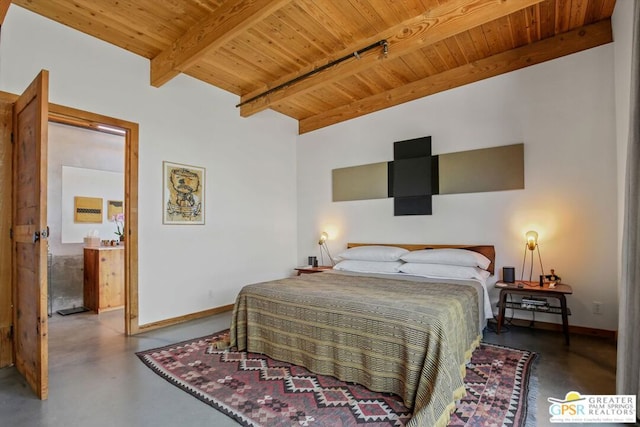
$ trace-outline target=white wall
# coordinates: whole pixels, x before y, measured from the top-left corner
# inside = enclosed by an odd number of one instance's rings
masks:
[[[116,224],[108,215],[108,201],[124,201],[124,173],[94,169],[79,168],[68,166],[62,166],[61,229],[61,240],[63,244],[76,243],[84,243],[84,238],[90,236],[98,237],[102,240],[118,240],[119,236],[115,234]],[[102,211],[101,222],[89,223],[75,221],[75,197],[88,197],[101,199]],[[121,224],[117,225],[122,229]]]
[[[0,90],[19,94],[42,68],[50,70],[50,98],[51,102],[140,123],[139,184],[139,275],[140,323],[144,324],[232,303],[240,287],[247,283],[287,276],[296,261],[296,122],[276,113],[265,112],[248,119],[241,118],[235,107],[237,97],[191,78],[181,75],[157,90],[149,85],[149,61],[12,5],[3,24],[0,48]],[[162,160],[205,167],[207,172],[206,214],[204,226],[171,226],[162,224]]]
[[[611,330],[617,329],[617,175],[613,75],[613,45],[607,45],[418,100],[300,136],[298,150],[298,263],[317,252],[317,237],[322,230],[328,230],[332,238],[328,243],[333,254],[339,252],[349,242],[492,244],[496,247],[498,272],[504,266],[515,266],[518,278],[521,271],[525,232],[532,228],[540,233],[540,248],[545,269],[553,268],[575,291],[568,301],[573,313],[569,324]],[[437,154],[525,142],[525,190],[434,196],[433,215],[394,217],[392,199],[331,203],[331,169],[393,160],[393,141],[431,135],[433,152]],[[603,315],[592,315],[592,301],[602,302]],[[559,323],[558,316],[536,315],[536,319]],[[530,312],[515,314],[530,319]],[[491,289],[493,299],[497,298],[497,290]]]
[[[83,249],[82,236],[87,229],[95,228],[95,225],[81,226],[80,237],[78,244],[62,242],[62,235],[63,221],[62,212],[63,208],[62,201],[63,186],[62,171],[63,166],[113,171],[122,173],[124,169],[124,137],[56,123],[49,123],[48,129],[49,133],[47,211],[48,224],[50,228],[49,249],[55,255],[83,255]],[[111,232],[108,236],[106,231],[102,234],[105,239],[115,239],[113,223],[105,220],[104,225],[111,228]],[[73,194],[71,204],[67,203],[66,208],[73,212]],[[123,200],[123,187],[121,183],[119,200]],[[73,223],[73,215],[69,221]],[[72,226],[77,224],[66,223]]]

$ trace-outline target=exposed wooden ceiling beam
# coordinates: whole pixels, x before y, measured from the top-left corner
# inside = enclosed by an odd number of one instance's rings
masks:
[[[220,47],[260,21],[286,5],[291,0],[231,0],[224,3],[210,15],[189,30],[179,38],[167,49],[159,54],[151,60],[151,85],[159,87],[190,67],[209,51]]]
[[[3,23],[6,15],[8,11],[9,5],[11,4],[11,0],[0,0],[0,25],[1,27]]]
[[[613,41],[611,20],[607,19],[597,23],[589,25],[515,49],[511,50],[435,75],[422,79],[404,86],[374,95],[369,97],[299,121],[299,134],[305,133],[393,106],[467,84],[581,51],[602,45]]]
[[[331,62],[335,59],[346,56],[381,39],[387,39],[389,51],[386,59],[393,59],[442,40],[536,4],[545,0],[451,0],[390,28],[386,31],[368,39],[359,41],[357,46],[353,45],[328,58],[316,62],[297,73],[291,74],[275,82],[268,88],[261,88],[243,96],[241,101],[245,102],[272,88],[294,79]],[[318,74],[313,75],[275,92],[242,106],[240,112],[241,116],[246,117],[268,108],[275,103],[280,103],[290,97],[307,93],[322,85],[326,85],[362,71],[377,64],[383,56],[375,54],[367,54],[358,59],[354,59],[334,66]]]

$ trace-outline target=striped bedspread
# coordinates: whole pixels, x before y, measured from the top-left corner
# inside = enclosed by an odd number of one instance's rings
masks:
[[[446,426],[456,401],[465,394],[463,381],[466,363],[480,340],[478,291],[472,286],[452,283],[432,283],[345,274],[331,271],[245,286],[236,299],[231,328],[231,345],[241,350],[265,354],[272,358],[303,366],[315,373],[334,376],[342,380],[361,384],[372,390],[398,394],[414,412],[409,426]]]

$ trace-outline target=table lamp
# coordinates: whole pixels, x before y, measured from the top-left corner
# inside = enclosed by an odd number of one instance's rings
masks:
[[[544,276],[544,271],[541,259],[538,243],[538,232],[531,230],[526,233],[526,241],[523,259],[523,262],[521,274],[521,280],[523,280],[526,260],[527,250],[529,250],[531,254],[530,268],[529,277],[529,281],[532,281],[533,265],[533,259],[534,257],[533,252],[537,250],[540,264],[541,268],[541,275]]]
[[[326,253],[332,266],[335,265],[335,264],[331,256],[326,242],[328,238],[328,234],[326,232],[322,232],[319,238],[318,245],[319,243],[320,249],[320,256],[322,265],[324,265],[323,252],[323,248]]]

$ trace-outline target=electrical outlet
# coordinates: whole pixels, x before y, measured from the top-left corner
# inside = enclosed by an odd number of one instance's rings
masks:
[[[602,314],[602,302],[598,301],[593,301],[592,306],[592,310],[593,314],[598,314],[598,315]]]

